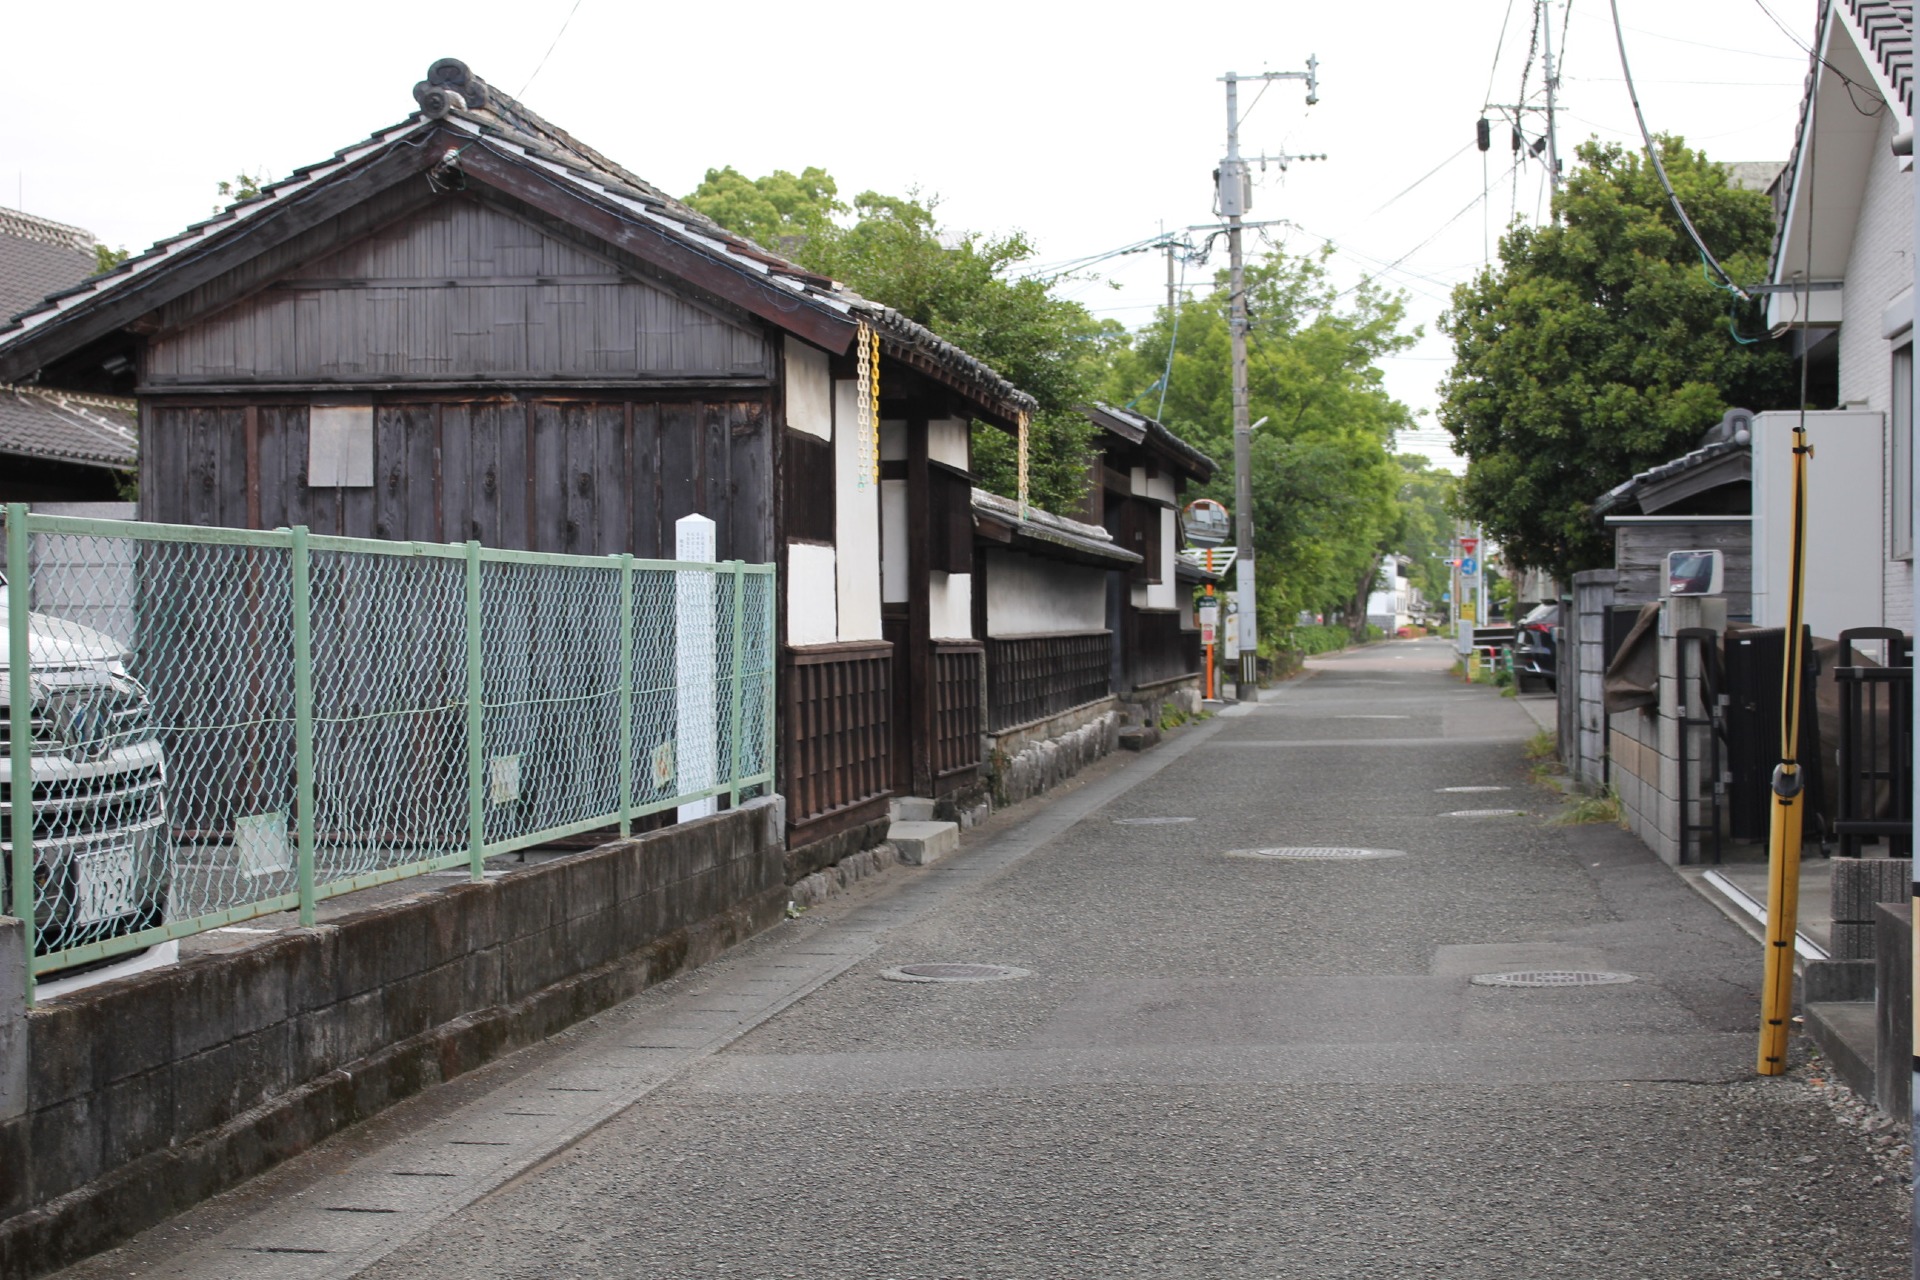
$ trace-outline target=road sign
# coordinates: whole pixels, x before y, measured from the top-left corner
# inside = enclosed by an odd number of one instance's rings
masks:
[[[1475,604],[1470,600],[1462,602],[1460,609],[1460,617],[1462,621],[1471,623],[1476,621],[1476,615]]]
[[[1452,595],[1450,591],[1444,591],[1442,594],[1442,603],[1450,603],[1452,599]]]
[[[1215,623],[1203,623],[1200,628],[1201,640],[1203,647],[1209,647],[1215,645]]]
[[[1208,598],[1199,605],[1198,614],[1200,624],[1209,630],[1218,623],[1219,606],[1216,598]]]
[[[1477,561],[1474,557],[1469,556],[1461,561],[1460,568],[1463,575],[1471,577],[1477,574],[1479,567]]]
[[[1477,536],[1464,536],[1459,539],[1461,552],[1464,557],[1473,558],[1477,553],[1479,540]]]

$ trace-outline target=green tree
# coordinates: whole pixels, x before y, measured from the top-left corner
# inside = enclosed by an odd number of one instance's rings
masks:
[[[1444,321],[1456,358],[1444,384],[1440,419],[1470,462],[1461,485],[1461,504],[1505,550],[1513,569],[1544,568],[1560,576],[1608,562],[1610,546],[1590,516],[1597,497],[1634,473],[1684,453],[1732,405],[1762,410],[1792,403],[1790,360],[1783,343],[1744,337],[1762,334],[1760,311],[1709,279],[1650,166],[1639,152],[1589,140],[1554,207],[1557,224],[1513,227],[1501,240],[1499,265],[1456,288]],[[1763,194],[1729,187],[1724,170],[1676,138],[1660,139],[1662,160],[1695,227],[1737,281],[1763,279],[1773,234],[1772,206]]]
[[[222,203],[215,205],[213,212],[217,214],[232,204],[252,199],[260,195],[265,177],[265,171],[251,175],[241,170],[232,180],[222,180],[217,183],[217,192]]]
[[[95,263],[95,274],[100,274],[111,270],[127,260],[131,253],[125,246],[115,250],[103,243],[96,243],[94,247]]]
[[[1451,474],[1435,469],[1425,456],[1402,453],[1394,457],[1402,472],[1396,498],[1395,522],[1386,539],[1386,549],[1406,555],[1412,562],[1408,577],[1429,602],[1437,605],[1450,583],[1451,571],[1445,562],[1451,545],[1453,506],[1458,482]]]
[[[1249,392],[1252,418],[1268,418],[1252,440],[1254,518],[1262,636],[1282,642],[1299,612],[1345,612],[1350,626],[1363,627],[1365,598],[1401,525],[1398,496],[1405,473],[1389,452],[1393,433],[1413,425],[1410,411],[1385,392],[1378,360],[1411,344],[1417,335],[1403,331],[1404,303],[1368,282],[1342,293],[1327,276],[1328,252],[1303,257],[1276,250],[1250,265],[1245,276],[1249,314]],[[1205,493],[1233,506],[1229,305],[1223,272],[1211,293],[1184,301],[1177,318],[1164,312],[1112,361],[1106,396],[1155,415],[1222,465]],[[1160,384],[1172,355],[1162,408]]]
[[[1036,399],[1040,408],[1030,426],[1030,493],[1035,504],[1058,511],[1073,511],[1083,499],[1092,427],[1074,408],[1089,399],[1108,352],[1123,340],[1123,330],[1115,323],[1097,321],[1080,304],[1057,297],[1053,283],[1015,274],[1034,255],[1031,243],[1020,233],[990,236],[944,228],[937,219],[937,203],[912,192],[903,197],[863,191],[849,206],[839,203],[834,180],[820,169],[806,169],[798,179],[783,170],[752,181],[729,168],[712,171],[686,202],[730,229],[783,252],[801,266],[843,282],[860,294],[894,309],[977,357]],[[983,487],[1011,496],[1018,486],[1015,441],[999,429],[974,424],[975,470]]]

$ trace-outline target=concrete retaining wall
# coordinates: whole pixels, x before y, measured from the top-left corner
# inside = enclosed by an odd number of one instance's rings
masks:
[[[34,1275],[107,1247],[400,1100],[605,1009],[775,923],[788,902],[781,805],[777,799],[475,883],[433,889],[313,928],[290,930],[245,950],[208,954],[21,1010],[19,922],[0,943],[0,1155],[0,1277]]]
[[[989,737],[987,757],[993,807],[1005,808],[1047,791],[1116,749],[1122,720],[1111,698],[1004,734]]]

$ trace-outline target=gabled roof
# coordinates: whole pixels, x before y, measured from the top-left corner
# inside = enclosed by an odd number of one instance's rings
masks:
[[[0,454],[129,471],[136,465],[135,430],[137,411],[133,402],[116,398],[71,394],[46,389],[0,385]]]
[[[982,362],[893,310],[768,252],[664,193],[475,76],[457,59],[441,59],[413,90],[420,111],[317,164],[305,167],[93,280],[54,294],[0,333],[0,377],[25,378],[264,249],[244,244],[250,233],[274,223],[279,243],[393,181],[423,179],[437,189],[479,182],[531,202],[786,330],[839,354],[848,350],[858,321],[878,331],[884,352],[971,398],[987,417],[1009,422],[1038,408],[1035,401]]]
[[[1047,557],[1109,568],[1142,563],[1143,556],[1114,544],[1111,534],[1103,527],[1065,518],[1029,505],[1024,518],[1018,502],[976,487],[972,492],[972,507],[977,527],[991,527],[1004,536],[995,540]]]
[[[1652,514],[1686,498],[1725,485],[1751,481],[1751,448],[1750,439],[1720,440],[1708,443],[1682,456],[1639,473],[1605,493],[1595,502],[1592,512],[1595,519],[1611,514],[1633,513]]]
[[[1205,483],[1218,469],[1212,459],[1189,444],[1156,419],[1126,408],[1118,408],[1094,401],[1082,410],[1096,426],[1131,443],[1144,445],[1196,482]]]
[[[12,209],[0,208],[0,324],[38,303],[49,294],[70,287],[94,273],[96,265],[93,236],[88,231]]]
[[[1780,285],[1807,277],[1816,282],[1842,282],[1851,253],[1854,229],[1864,202],[1868,177],[1890,111],[1895,134],[1913,122],[1912,0],[1822,0],[1792,153],[1778,180],[1780,217],[1776,230],[1769,281]],[[1835,324],[1840,316],[1840,295],[1830,289],[1812,293],[1775,293],[1768,298],[1768,323]]]

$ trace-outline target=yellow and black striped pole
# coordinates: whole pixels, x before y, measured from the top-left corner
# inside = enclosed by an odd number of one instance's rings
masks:
[[[1805,547],[1806,466],[1811,455],[1803,413],[1794,430],[1789,517],[1790,541],[1788,593],[1782,687],[1781,758],[1773,774],[1765,966],[1758,1073],[1777,1076],[1786,1070],[1793,991],[1800,853],[1803,833],[1805,776],[1798,759],[1804,657],[1803,618]]]

